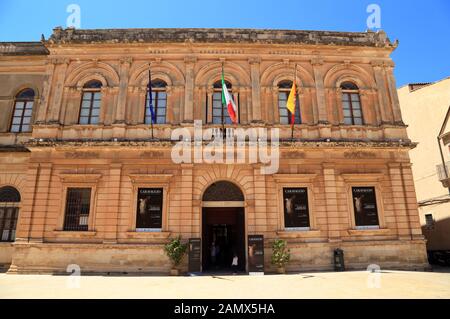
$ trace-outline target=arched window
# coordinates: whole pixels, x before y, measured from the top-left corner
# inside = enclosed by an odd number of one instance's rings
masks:
[[[156,119],[156,124],[166,124],[167,95],[166,89],[167,83],[161,80],[153,80],[152,83],[152,95],[153,109],[155,113]],[[151,116],[149,95],[148,88],[147,90],[145,106],[145,124],[151,124]]]
[[[278,98],[279,118],[280,124],[292,124],[292,118],[291,113],[286,107],[286,105],[293,83],[292,81],[283,81],[278,84]],[[300,104],[299,99],[297,94],[296,101],[295,124],[301,124]]]
[[[364,123],[361,106],[359,91],[358,87],[354,83],[350,82],[345,82],[341,84],[342,96],[343,113],[344,119],[344,123],[348,125],[363,125]]]
[[[227,106],[223,104],[222,97],[222,81],[216,81],[213,86],[212,107],[211,109],[212,113],[212,124],[232,124],[232,121],[228,114]],[[225,81],[227,88],[232,96],[232,87],[231,82]]]
[[[31,131],[31,121],[33,109],[35,94],[34,90],[30,89],[24,89],[16,95],[15,100],[14,107],[14,111],[11,124],[10,131],[14,133],[29,132]]]
[[[16,228],[18,216],[19,208],[19,204],[21,200],[20,194],[14,187],[8,186],[0,188],[0,242],[13,242],[15,239]]]
[[[92,124],[98,124],[99,120],[100,110],[102,95],[101,91],[102,85],[101,81],[94,80],[85,84],[83,88],[83,93],[81,105],[80,110],[79,120],[79,124],[85,125]]]

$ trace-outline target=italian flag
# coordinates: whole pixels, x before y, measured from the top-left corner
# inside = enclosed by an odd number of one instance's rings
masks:
[[[222,71],[222,103],[226,105],[227,107],[228,112],[229,116],[234,124],[237,124],[237,109],[236,105],[231,96],[229,92],[225,82],[223,70]]]

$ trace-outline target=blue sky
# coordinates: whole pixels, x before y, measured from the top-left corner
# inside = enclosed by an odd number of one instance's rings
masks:
[[[400,45],[392,56],[396,64],[396,74],[398,86],[413,82],[426,82],[435,81],[450,76],[450,0],[368,0],[320,0],[308,1],[298,0],[256,1],[234,0],[220,1],[146,0],[94,0],[0,0],[0,41],[39,41],[41,33],[48,37],[55,26],[66,26],[66,20],[69,15],[66,11],[68,4],[78,4],[81,9],[81,28],[128,28],[191,27],[262,28],[352,31],[365,31],[368,14],[365,10],[370,3],[378,4],[381,9],[381,26],[392,40],[399,39]]]

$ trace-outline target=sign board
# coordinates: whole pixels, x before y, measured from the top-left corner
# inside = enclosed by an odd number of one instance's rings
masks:
[[[249,275],[264,275],[264,235],[248,235],[248,251]]]
[[[191,273],[200,272],[201,270],[201,239],[199,238],[190,238],[189,241],[188,254],[189,258],[189,262],[188,271]]]

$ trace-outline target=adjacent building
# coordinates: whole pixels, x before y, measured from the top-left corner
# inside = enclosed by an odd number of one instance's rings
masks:
[[[390,55],[397,45],[389,40],[384,32],[346,32],[228,29],[139,29],[81,30],[56,28],[50,38],[38,43],[0,43],[0,225],[1,229],[0,262],[12,272],[65,272],[69,264],[79,265],[82,272],[168,272],[171,266],[162,248],[173,237],[201,239],[201,271],[228,268],[233,254],[238,254],[241,271],[249,270],[254,251],[248,244],[251,235],[264,235],[265,269],[270,270],[271,243],[278,237],[287,240],[292,256],[287,270],[333,270],[333,250],[343,248],[347,269],[364,269],[373,263],[385,268],[422,269],[427,266],[425,242],[421,229],[409,151],[417,146],[408,136],[400,108]],[[237,129],[279,129],[280,141],[269,133],[269,145],[279,147],[279,169],[267,175],[260,169],[266,165],[263,161],[225,164],[204,161],[178,162],[173,160],[173,151],[179,140],[173,140],[173,131],[194,132],[194,121],[201,121],[204,127],[232,136]],[[231,123],[221,99],[223,83],[236,103],[238,124]],[[297,111],[294,119],[286,109],[286,101],[294,80],[298,86]],[[249,140],[226,153],[233,156],[257,152]],[[206,145],[209,138],[201,135],[198,143]],[[151,74],[151,99],[149,93],[149,70]],[[152,125],[152,109],[156,120]]]
[[[410,155],[413,165],[412,169],[417,193],[422,229],[427,241],[427,249],[431,252],[450,250],[450,234],[449,230],[450,220],[450,185],[449,181],[450,171],[450,152],[444,145],[448,145],[448,140],[442,140],[448,131],[448,114],[450,107],[450,77],[433,83],[418,83],[406,85],[398,90],[399,98],[404,121],[408,124],[408,136],[418,144],[416,148],[410,151]]]

